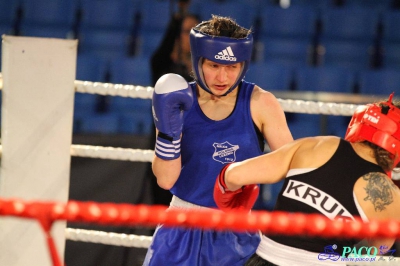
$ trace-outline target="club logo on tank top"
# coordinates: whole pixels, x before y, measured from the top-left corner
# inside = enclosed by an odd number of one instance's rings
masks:
[[[213,154],[213,158],[214,160],[222,163],[222,164],[235,162],[236,160],[236,155],[235,151],[239,149],[239,145],[233,145],[226,141],[222,143],[214,143],[213,145],[215,149],[214,153]]]
[[[283,197],[284,196],[303,203],[316,209],[327,217],[332,220],[337,219],[354,220],[353,215],[339,202],[335,198],[321,190],[310,185],[296,180],[290,180],[283,193]]]

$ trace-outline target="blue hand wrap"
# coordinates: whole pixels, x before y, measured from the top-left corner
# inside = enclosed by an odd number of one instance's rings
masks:
[[[178,138],[172,138],[168,136],[163,133],[159,132],[158,137],[157,135],[155,150],[156,156],[162,159],[167,160],[171,160],[179,158],[180,154],[180,141],[181,143],[180,137]]]

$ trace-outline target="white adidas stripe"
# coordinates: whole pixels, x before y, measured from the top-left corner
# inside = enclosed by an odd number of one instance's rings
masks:
[[[234,56],[234,54],[230,46],[228,46],[228,47],[217,54],[222,55]]]
[[[234,56],[234,54],[230,46],[229,45],[226,49],[229,55],[230,56]]]

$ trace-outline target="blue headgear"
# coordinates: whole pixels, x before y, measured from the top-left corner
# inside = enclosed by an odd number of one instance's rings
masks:
[[[200,87],[211,94],[212,93],[205,83],[202,71],[202,57],[220,64],[231,64],[243,62],[241,71],[237,80],[233,85],[224,95],[226,95],[234,89],[243,79],[248,69],[251,58],[253,43],[253,38],[251,33],[246,38],[238,39],[221,36],[213,36],[205,34],[196,29],[201,25],[201,24],[191,29],[190,36],[191,57],[193,70]],[[208,23],[207,21],[202,23]]]

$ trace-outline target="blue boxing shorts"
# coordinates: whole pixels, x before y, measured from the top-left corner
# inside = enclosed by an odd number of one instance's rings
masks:
[[[148,266],[170,265],[173,266],[181,265],[200,266],[223,266],[227,265],[232,266],[242,266],[255,252],[260,242],[260,237],[259,233],[239,233],[227,231],[220,231],[193,229],[176,228],[166,227],[159,225],[156,230],[153,236],[153,240],[147,252],[145,260],[143,265]],[[192,208],[190,207],[204,208],[184,201],[174,196],[170,208]]]

